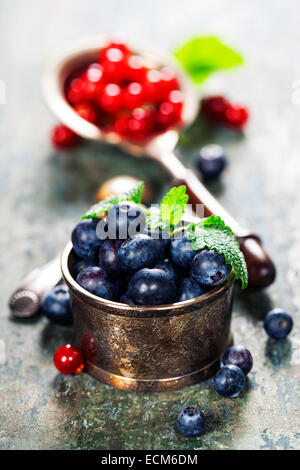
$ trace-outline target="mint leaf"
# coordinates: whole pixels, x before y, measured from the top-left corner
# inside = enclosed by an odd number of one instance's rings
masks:
[[[171,227],[175,227],[180,221],[183,215],[189,198],[186,192],[186,186],[183,185],[178,187],[173,187],[164,197],[161,202],[160,209],[160,216],[163,223]]]
[[[175,51],[175,55],[182,65],[190,75],[194,82],[198,84],[204,82],[211,73],[222,69],[226,69],[243,64],[243,58],[235,51],[223,43],[217,37],[211,36],[204,36],[202,37],[196,37],[187,42]]]
[[[112,207],[119,202],[128,200],[136,203],[137,204],[141,204],[142,193],[144,188],[144,182],[139,182],[136,187],[131,190],[120,195],[113,195],[96,204],[91,207],[81,219],[95,218],[103,216],[107,214],[111,207]]]
[[[240,249],[240,246],[230,227],[226,226],[223,220],[217,216],[212,216],[202,220],[198,225],[192,224],[189,225],[186,230],[188,239],[192,242],[193,249],[200,250],[205,248],[214,249],[220,254],[224,255],[226,263],[231,265],[235,274],[236,279],[241,279],[243,289],[247,287],[248,281],[248,275],[247,266],[243,254]]]

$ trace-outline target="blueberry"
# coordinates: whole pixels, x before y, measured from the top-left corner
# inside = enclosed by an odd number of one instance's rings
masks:
[[[184,278],[181,282],[179,289],[179,293],[178,302],[180,302],[188,300],[199,297],[205,293],[205,291],[196,281],[191,278]]]
[[[159,258],[166,258],[169,254],[170,242],[171,240],[170,233],[161,229],[152,230],[148,228],[147,230],[147,234],[156,241],[159,251]]]
[[[95,266],[95,262],[92,260],[83,260],[79,261],[73,266],[72,271],[72,276],[76,279],[78,275],[82,270],[88,268],[86,267],[90,267]]]
[[[114,205],[109,211],[106,218],[108,230],[108,235],[110,239],[118,239],[125,240],[132,237],[138,233],[144,232],[146,225],[146,215],[143,209],[135,203],[131,201],[123,201]]]
[[[231,364],[238,366],[243,372],[246,376],[252,368],[253,364],[253,359],[250,351],[243,346],[238,345],[234,346],[228,348],[225,352],[221,360],[221,365],[223,366]]]
[[[277,308],[268,312],[265,318],[264,322],[264,326],[265,330],[269,336],[275,339],[284,339],[288,336],[291,331],[293,327],[293,320],[290,314],[289,314],[282,309]]]
[[[161,269],[169,273],[175,283],[179,283],[178,282],[180,278],[180,271],[178,267],[174,265],[170,259],[165,258],[165,259],[160,260],[155,264],[154,268]]]
[[[216,392],[220,395],[225,398],[237,398],[243,389],[244,388],[245,378],[244,374],[238,366],[231,364],[224,366],[220,368],[216,375],[214,379],[214,388]]]
[[[97,225],[101,219],[95,218],[83,220],[76,225],[72,232],[72,236],[71,237],[75,253],[81,258],[88,259],[95,258],[101,242],[96,233]]]
[[[150,269],[144,268],[134,274],[129,282],[128,289],[128,295],[136,305],[161,305],[174,302],[176,297],[176,286],[169,273],[160,269]]]
[[[155,240],[144,234],[137,234],[133,238],[126,241],[122,244],[118,251],[118,255],[121,268],[128,273],[132,273],[146,267],[152,266],[159,258],[159,251]]]
[[[206,179],[213,179],[219,177],[223,171],[226,165],[227,159],[223,147],[219,145],[211,144],[205,146],[200,150],[199,154],[196,158],[196,164],[197,168],[202,175]]]
[[[191,243],[184,234],[182,238],[174,239],[171,241],[170,252],[170,257],[174,264],[180,267],[185,268],[189,268],[194,258],[198,251],[193,250]]]
[[[55,323],[67,326],[71,325],[73,321],[70,300],[69,292],[67,286],[63,285],[59,285],[52,289],[45,298],[42,305],[45,316],[51,321]]]
[[[212,250],[204,249],[197,254],[193,260],[191,268],[191,274],[194,279],[200,284],[210,287],[214,287],[224,283],[227,278],[232,270],[231,265],[226,265],[224,255],[216,253],[216,250]]]
[[[126,293],[122,295],[120,299],[120,302],[123,303],[130,305],[134,305],[134,303],[130,297],[129,297],[127,293]]]
[[[98,261],[99,265],[104,267],[112,276],[118,275],[121,271],[118,255],[118,251],[123,242],[122,240],[115,240],[105,239],[101,244],[99,250]]]
[[[80,286],[95,295],[109,300],[113,300],[116,298],[118,291],[118,284],[112,281],[107,272],[104,268],[100,267],[89,267],[79,273],[76,280]]]
[[[189,437],[196,436],[200,434],[205,430],[206,424],[206,420],[205,415],[201,411],[196,408],[189,406],[182,411],[179,415],[177,419],[177,428],[179,432],[185,436]]]

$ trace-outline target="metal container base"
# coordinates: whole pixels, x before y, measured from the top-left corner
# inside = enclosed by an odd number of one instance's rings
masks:
[[[219,368],[220,358],[201,369],[181,376],[158,379],[141,379],[121,376],[106,371],[94,364],[88,361],[85,364],[85,371],[92,376],[101,382],[119,389],[138,392],[166,392],[181,389],[181,388],[199,383],[215,375],[215,374]],[[231,334],[228,343],[228,347],[233,344],[233,338]]]

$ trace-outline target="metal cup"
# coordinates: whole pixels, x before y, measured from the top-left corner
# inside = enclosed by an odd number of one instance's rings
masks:
[[[234,273],[230,275],[225,284],[212,290],[199,298],[167,305],[146,307],[131,306],[100,298],[81,288],[71,275],[72,268],[77,259],[69,242],[64,251],[62,257],[62,271],[64,279],[69,287],[74,318],[75,344],[82,349],[86,361],[85,370],[100,381],[120,389],[139,391],[162,391],[173,390],[197,383],[213,375],[219,367],[220,356],[232,342],[230,330],[234,281]]]

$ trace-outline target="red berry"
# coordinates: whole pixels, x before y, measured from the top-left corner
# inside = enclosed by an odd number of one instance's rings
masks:
[[[136,108],[142,105],[144,100],[144,92],[143,88],[141,84],[137,82],[131,82],[126,88],[123,92],[122,100],[123,106],[127,109],[131,110]]]
[[[147,68],[144,66],[142,58],[139,56],[133,55],[128,58],[126,66],[125,77],[127,80],[137,82],[142,82],[145,80],[147,72]]]
[[[150,102],[150,103],[154,103],[158,102],[162,100],[163,93],[162,80],[162,75],[160,71],[152,69],[147,72],[146,79],[144,87],[146,100]]]
[[[213,121],[218,122],[223,122],[225,117],[226,110],[230,104],[228,100],[225,97],[218,95],[212,96],[203,99],[202,104],[202,110],[206,117]]]
[[[123,52],[118,48],[111,47],[107,49],[101,53],[101,64],[104,70],[104,75],[107,80],[108,81],[116,83],[120,83],[124,79],[126,67],[125,66],[125,57]]]
[[[96,119],[96,114],[95,110],[91,104],[87,103],[81,103],[74,106],[75,111],[77,112],[79,116],[88,121],[92,123],[94,123]]]
[[[84,80],[81,78],[77,78],[73,80],[72,80],[69,87],[67,91],[67,97],[70,103],[72,104],[76,104],[83,100],[83,86]]]
[[[181,91],[177,90],[173,90],[169,92],[168,97],[168,101],[173,104],[174,110],[174,117],[176,120],[180,120],[181,118],[181,114],[183,106],[183,95]]]
[[[59,372],[63,374],[78,374],[83,370],[84,366],[84,361],[83,356],[81,352],[77,347],[70,344],[66,344],[58,348],[55,352],[53,360],[55,365]]]
[[[110,48],[115,48],[119,49],[124,53],[122,54],[127,55],[131,53],[131,51],[128,47],[122,40],[123,39],[115,38],[111,41],[110,41],[106,47],[102,49],[103,54],[105,51],[106,50]]]
[[[171,68],[167,67],[165,67],[160,71],[161,73],[161,84],[163,95],[164,93],[163,99],[166,99],[168,94],[171,90],[177,90],[181,87],[179,87],[179,83],[174,72]]]
[[[77,144],[79,141],[79,136],[76,134],[70,129],[64,125],[62,124],[61,124],[54,127],[51,133],[51,140],[54,147],[59,150],[70,150],[74,148]]]
[[[247,110],[245,107],[237,105],[230,105],[227,109],[225,113],[225,115],[224,124],[229,127],[236,130],[242,130],[248,120],[249,115]]]
[[[117,112],[120,108],[122,103],[121,90],[120,86],[114,83],[110,83],[105,86],[100,94],[99,99],[99,103],[102,108],[106,111],[112,113],[113,113]]]
[[[118,134],[125,137],[128,132],[128,123],[129,117],[127,114],[123,114],[119,116],[118,116],[115,122],[114,127],[114,131]]]
[[[100,83],[103,81],[103,75],[104,71],[102,66],[101,65],[97,63],[92,63],[88,68],[85,74],[86,77],[88,81],[99,84]]]
[[[140,108],[133,110],[132,114],[128,121],[128,135],[130,139],[137,140],[146,139],[151,133],[154,123],[154,110],[150,107],[146,109]]]

